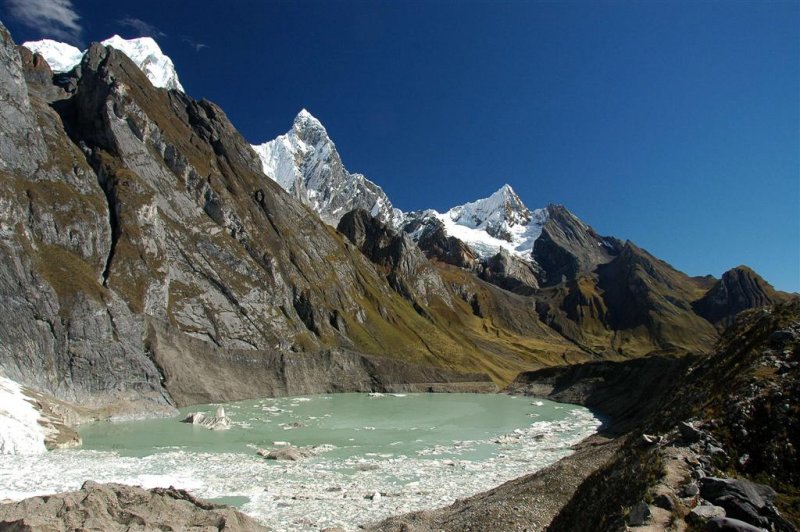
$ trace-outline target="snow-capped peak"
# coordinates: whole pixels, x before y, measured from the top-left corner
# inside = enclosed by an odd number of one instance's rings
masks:
[[[447,234],[456,238],[467,244],[480,256],[491,257],[503,249],[530,261],[534,243],[541,234],[543,226],[547,219],[547,209],[529,210],[510,186],[506,184],[486,198],[455,207],[444,213],[429,210],[423,214],[423,218],[434,217],[442,223]]]
[[[124,39],[118,35],[113,36],[101,42],[105,46],[110,46],[124,53],[142,70],[154,86],[162,88],[174,89],[185,92],[180,83],[172,60],[164,54],[154,39],[150,37],[143,37],[131,39]],[[43,56],[55,73],[68,72],[78,65],[85,53],[71,45],[47,39],[37,41],[31,41],[23,43],[26,48]]]
[[[343,215],[356,208],[363,208],[390,225],[399,226],[403,218],[402,212],[393,208],[388,198],[381,188],[361,174],[351,173],[345,169],[335,146],[321,122],[304,108],[295,117],[290,131],[269,142],[252,146],[261,159],[264,173],[278,183],[281,187],[317,212],[326,223],[336,226]]]
[[[452,208],[447,213],[453,221],[466,226],[485,229],[491,234],[494,229],[499,229],[502,224],[510,226],[527,224],[531,217],[531,212],[522,202],[510,185],[505,184],[489,197]]]

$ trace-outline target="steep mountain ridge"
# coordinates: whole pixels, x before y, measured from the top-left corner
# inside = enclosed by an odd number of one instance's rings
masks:
[[[507,290],[533,298],[539,319],[584,351],[603,356],[638,356],[653,352],[705,351],[713,344],[717,333],[700,311],[709,305],[702,300],[709,290],[708,279],[691,278],[629,242],[601,235],[562,205],[549,205],[542,209],[529,210],[509,185],[505,185],[486,198],[454,207],[443,214],[433,210],[399,214],[388,219],[388,225],[407,232],[428,258],[442,266],[448,264],[470,271],[481,279]],[[309,170],[287,156],[273,173],[292,177],[286,181],[314,189],[317,169]],[[762,290],[763,296],[732,296],[743,302],[734,305],[737,311],[778,301],[781,297]],[[303,110],[301,123],[311,122],[329,153],[336,153],[328,135],[319,121]],[[324,217],[330,215],[328,206],[319,202],[306,202]],[[336,181],[344,184],[348,177],[341,173]],[[284,135],[269,146],[287,142]],[[342,164],[337,152],[333,159],[337,165]],[[315,195],[316,191],[305,188],[305,194]],[[322,192],[330,189],[330,182],[325,182]]]
[[[510,185],[506,184],[488,197],[454,207],[442,214],[432,210],[423,212],[423,220],[434,218],[442,223],[448,235],[454,236],[467,244],[481,257],[488,258],[503,250],[527,260],[531,260],[531,253],[535,242],[539,237],[548,215],[546,209],[529,210],[514,191]],[[415,239],[420,239],[423,235],[417,235]]]

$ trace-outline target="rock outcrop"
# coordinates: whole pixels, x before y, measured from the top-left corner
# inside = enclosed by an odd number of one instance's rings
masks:
[[[0,529],[20,531],[102,530],[112,532],[134,530],[214,530],[234,532],[256,532],[269,530],[256,521],[234,509],[200,500],[183,490],[172,488],[157,488],[149,490],[117,484],[101,484],[88,481],[77,491],[42,497],[34,497],[17,502],[0,504]]]
[[[538,272],[535,264],[521,259],[502,248],[496,255],[483,261],[478,269],[479,277],[495,285],[515,293],[526,295],[533,295],[539,287]]]
[[[472,269],[478,262],[478,256],[467,244],[452,236],[447,235],[442,222],[434,217],[426,217],[412,213],[409,220],[403,228],[404,232],[415,236],[417,244],[427,257],[433,259],[462,268]]]
[[[724,273],[721,279],[714,284],[703,297],[692,303],[694,310],[700,315],[712,323],[723,328],[732,324],[736,315],[742,311],[752,308],[765,307],[788,299],[788,295],[778,292],[754,271],[746,266],[739,266]]]

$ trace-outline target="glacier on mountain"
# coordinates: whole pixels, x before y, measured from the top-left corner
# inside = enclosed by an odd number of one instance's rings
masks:
[[[124,53],[142,70],[154,86],[161,88],[173,89],[185,92],[180,82],[172,60],[164,54],[155,40],[149,37],[143,37],[131,39],[124,39],[117,34],[101,42],[105,46],[110,46]],[[71,45],[47,39],[36,41],[31,41],[21,44],[31,51],[42,55],[55,73],[68,72],[80,63],[85,52]]]

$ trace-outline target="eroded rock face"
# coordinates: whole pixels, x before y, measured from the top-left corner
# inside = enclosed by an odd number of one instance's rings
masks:
[[[0,307],[5,317],[0,324],[0,364],[10,378],[63,399],[93,403],[117,400],[136,401],[144,398],[166,407],[169,403],[154,364],[144,355],[141,319],[133,314],[120,296],[102,285],[102,275],[112,244],[108,205],[95,173],[78,147],[66,135],[61,117],[49,106],[40,92],[28,90],[20,54],[4,27],[0,27],[0,92],[4,103],[0,113],[0,246],[4,259],[0,265]],[[33,60],[25,63],[29,67],[44,68]]]
[[[403,296],[411,300],[420,299],[427,303],[430,297],[436,295],[444,301],[449,300],[449,296],[439,275],[417,246],[406,233],[395,231],[363,209],[357,209],[344,215],[338,225],[337,230],[343,234],[374,263],[383,268],[387,273],[387,281]]]
[[[419,248],[430,258],[459,267],[470,269],[476,266],[479,261],[478,255],[465,243],[454,237],[448,236],[441,221],[433,217],[411,217],[411,221],[403,229],[406,233],[419,235],[416,239]]]
[[[534,294],[539,287],[539,282],[537,276],[538,271],[535,263],[525,261],[501,248],[498,254],[482,262],[479,272],[481,278],[495,285],[513,292],[527,295]]]
[[[234,509],[196,499],[186,491],[173,488],[157,488],[150,490],[118,484],[103,484],[87,481],[80,490],[61,494],[26,499],[22,501],[0,505],[0,528],[7,530],[31,531],[38,530],[84,530],[127,531],[133,528],[145,530],[215,530],[235,532],[265,531],[269,530],[253,519]]]

